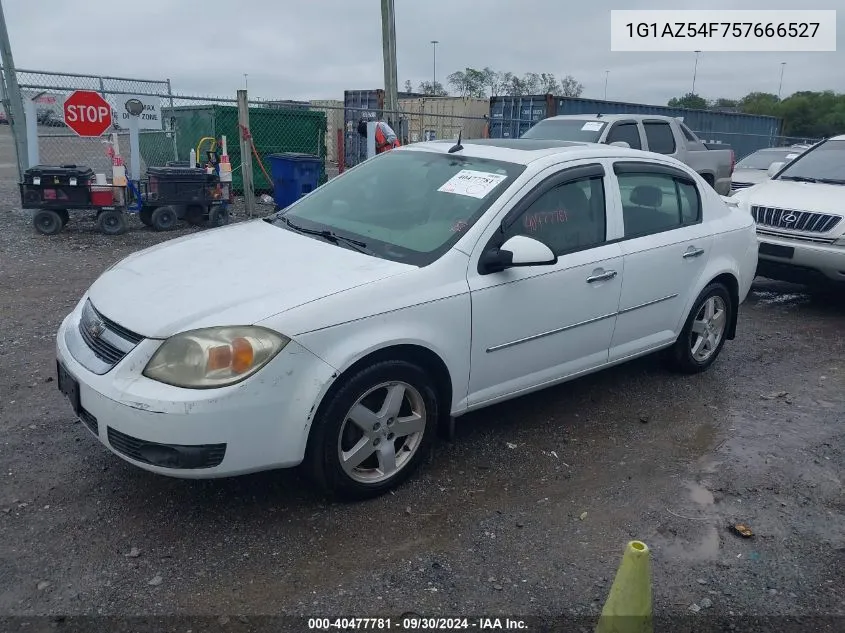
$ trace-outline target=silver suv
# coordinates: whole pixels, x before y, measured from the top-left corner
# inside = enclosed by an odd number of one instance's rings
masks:
[[[772,167],[773,174],[770,180],[736,192],[732,197],[725,199],[727,204],[750,212],[756,221],[759,244],[758,274],[768,278],[815,285],[845,282],[845,134],[818,143],[788,163],[775,163]]]

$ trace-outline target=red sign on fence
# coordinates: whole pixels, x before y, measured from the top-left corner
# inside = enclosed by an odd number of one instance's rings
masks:
[[[112,126],[112,107],[98,92],[83,90],[77,90],[68,97],[64,104],[64,120],[67,126],[82,137],[99,137]]]

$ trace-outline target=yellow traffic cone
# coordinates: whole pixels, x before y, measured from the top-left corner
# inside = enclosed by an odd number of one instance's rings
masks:
[[[653,633],[652,585],[650,551],[645,543],[638,541],[632,541],[627,544],[622,561],[612,585],[595,633]]]

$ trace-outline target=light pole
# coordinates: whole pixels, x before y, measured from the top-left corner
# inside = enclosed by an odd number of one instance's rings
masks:
[[[245,90],[248,90],[248,74],[246,73],[244,73],[244,82]]]
[[[609,74],[609,70],[605,70],[606,75],[604,89],[604,100],[607,100],[607,90]]]
[[[697,74],[697,67],[699,55],[702,52],[699,50],[694,51],[696,56],[695,59],[694,70],[692,84],[692,88],[691,93],[695,95],[695,86]]]
[[[786,62],[781,62],[781,68],[779,85],[778,92],[778,100],[782,99],[781,98],[782,85],[785,65],[786,65]]]
[[[435,97],[437,93],[436,88],[437,81],[436,80],[436,46],[440,42],[436,40],[432,40],[431,43],[433,46],[433,72],[432,93]]]
[[[693,78],[692,85],[692,90],[691,92],[694,96],[695,92],[695,86],[697,71],[698,58],[701,51],[696,49],[695,54],[696,54],[695,61]]]

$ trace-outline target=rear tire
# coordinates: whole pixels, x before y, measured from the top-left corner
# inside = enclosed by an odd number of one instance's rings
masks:
[[[62,231],[64,224],[61,215],[55,210],[42,209],[36,212],[33,218],[33,225],[38,232],[44,235],[55,235]]]
[[[168,206],[157,207],[152,213],[151,218],[151,226],[157,231],[168,231],[175,228],[178,220],[176,212],[172,207]]]
[[[125,233],[127,228],[125,215],[121,211],[113,210],[105,210],[100,212],[97,218],[97,223],[99,228],[104,234],[111,235],[119,235]]]
[[[673,346],[667,350],[665,357],[671,368],[682,373],[693,374],[706,370],[718,357],[725,342],[729,325],[735,309],[728,289],[720,283],[713,283],[704,288],[694,304],[680,335]]]
[[[229,223],[229,210],[220,206],[216,206],[211,209],[208,214],[208,219],[207,226],[211,228],[222,226]]]
[[[310,434],[304,464],[313,480],[326,492],[343,499],[366,499],[384,494],[410,477],[429,453],[437,432],[438,400],[434,385],[423,369],[407,361],[389,360],[371,365],[344,379],[338,388],[328,395],[315,417]]]

